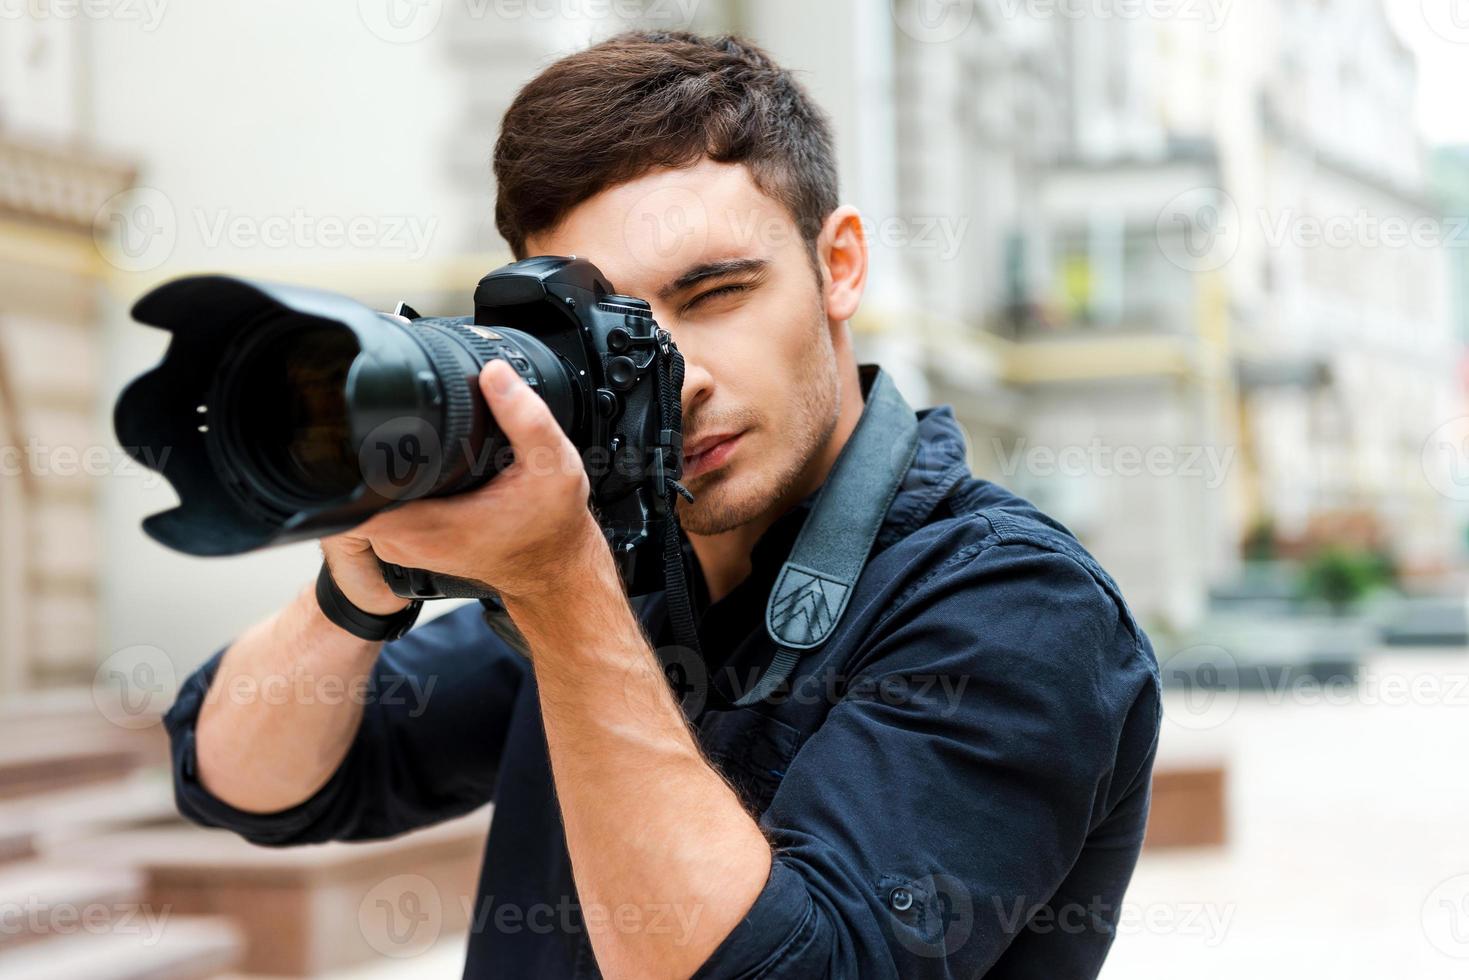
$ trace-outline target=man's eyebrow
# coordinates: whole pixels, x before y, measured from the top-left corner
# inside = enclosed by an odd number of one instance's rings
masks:
[[[739,274],[759,272],[767,268],[769,264],[768,260],[755,258],[742,258],[717,261],[698,265],[688,270],[659,289],[658,294],[659,298],[666,301],[671,297],[688,289],[707,279]]]

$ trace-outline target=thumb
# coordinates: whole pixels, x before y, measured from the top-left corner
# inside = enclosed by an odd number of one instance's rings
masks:
[[[495,419],[513,447],[517,463],[525,463],[535,467],[537,472],[544,466],[562,467],[561,472],[571,473],[583,467],[575,448],[561,428],[547,403],[531,388],[509,364],[498,359],[489,362],[479,375],[480,387]]]

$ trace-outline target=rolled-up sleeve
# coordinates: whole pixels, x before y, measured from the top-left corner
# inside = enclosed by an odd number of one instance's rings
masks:
[[[338,840],[383,839],[468,812],[491,800],[513,706],[529,665],[487,626],[477,604],[464,606],[419,627],[400,639],[384,644],[364,692],[362,721],[346,757],[323,787],[296,807],[270,814],[250,813],[234,808],[211,794],[198,779],[195,743],[196,723],[225,651],[221,649],[186,679],[164,721],[170,740],[176,802],[182,815],[201,825],[228,829],[257,844],[279,846]]]
[[[699,978],[922,978],[1094,975],[1112,940],[1120,900],[1139,850],[1160,715],[1152,652],[1111,590],[1073,557],[1030,544],[990,544],[945,562],[922,579],[876,623],[846,669],[851,680],[825,720],[794,755],[761,823],[776,852],[770,877],[748,913],[696,974]],[[1047,942],[1021,965],[1006,950],[1020,950],[1042,916],[1059,916],[1065,941]]]

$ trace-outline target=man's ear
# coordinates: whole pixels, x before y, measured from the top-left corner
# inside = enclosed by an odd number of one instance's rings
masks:
[[[817,240],[817,252],[824,275],[824,303],[828,319],[834,322],[845,322],[855,315],[864,292],[868,268],[868,248],[860,214],[855,207],[844,205],[834,210],[826,219]]]

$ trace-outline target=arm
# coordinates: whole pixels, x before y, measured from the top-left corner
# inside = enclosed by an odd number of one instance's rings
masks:
[[[333,697],[330,692],[365,692],[381,644],[360,639],[327,621],[316,601],[313,588],[307,587],[283,610],[247,630],[223,655],[198,718],[195,734],[199,782],[219,800],[248,813],[271,813],[299,804],[320,790],[345,757],[362,720],[363,696]]]
[[[581,572],[554,601],[509,600],[506,607],[531,648],[552,769],[579,899],[600,970],[611,977],[688,977],[742,919],[767,880],[772,854],[762,832],[725,781],[706,761],[624,596],[606,543],[592,524],[581,541]]]
[[[343,675],[292,670],[263,686],[238,670],[230,683],[219,673],[238,645],[217,653],[186,681],[165,720],[172,744],[176,796],[181,813],[198,823],[229,829],[258,844],[277,845],[389,837],[472,810],[490,800],[513,709],[529,666],[484,624],[478,605],[466,605],[415,629],[401,639],[380,645],[362,686],[350,687],[337,681]],[[241,809],[215,795],[201,779],[197,724],[202,714],[220,707],[255,710],[255,718],[268,719],[272,710],[285,709],[282,718],[305,710],[356,718],[339,761],[304,798],[268,813]],[[263,750],[225,729],[218,739],[246,757],[258,752],[253,764],[263,769],[285,762],[300,766],[301,743],[275,731],[273,749]]]
[[[341,764],[361,723],[363,702],[382,643],[364,640],[331,623],[320,610],[313,584],[301,590],[288,606],[245,632],[228,649],[215,672],[210,697],[205,699],[196,727],[198,777],[202,785],[223,802],[249,814],[275,812],[299,804],[318,791]],[[408,601],[393,594],[382,578],[371,542],[351,533],[324,538],[321,547],[339,588],[357,607],[381,616],[404,609]]]

